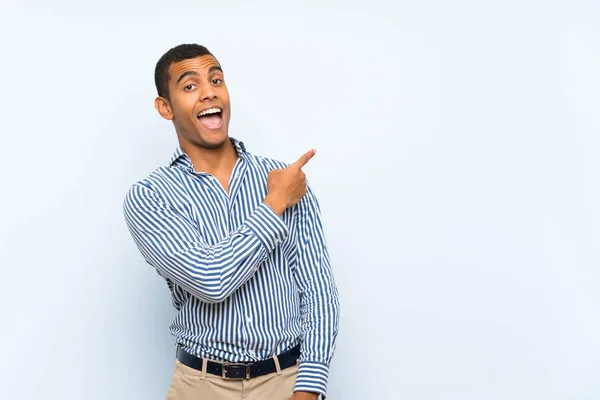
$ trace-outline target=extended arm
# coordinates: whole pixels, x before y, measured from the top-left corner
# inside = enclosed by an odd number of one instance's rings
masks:
[[[296,280],[300,290],[301,302],[301,310],[303,321],[303,336],[301,344],[301,357],[299,371],[295,387],[295,392],[307,392],[320,393],[325,399],[327,388],[329,365],[334,353],[339,323],[339,300],[336,286],[330,265],[330,261],[321,220],[319,205],[310,187],[305,197],[298,205],[298,214],[299,248],[296,272]]]

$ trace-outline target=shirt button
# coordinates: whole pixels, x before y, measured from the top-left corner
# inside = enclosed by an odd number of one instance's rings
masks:
[[[276,238],[274,242],[275,242],[276,246],[277,245],[280,243],[280,239],[278,238]]]
[[[253,323],[252,322],[252,318],[250,317],[246,317],[246,322],[249,324]]]

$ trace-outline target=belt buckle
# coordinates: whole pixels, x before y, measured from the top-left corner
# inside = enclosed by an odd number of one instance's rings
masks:
[[[246,379],[246,380],[250,379],[250,364],[238,363],[228,363],[222,365],[222,378],[224,379],[237,381]],[[237,378],[231,378],[226,376],[227,372],[225,367],[232,367],[230,366],[237,367],[245,367],[245,377]]]

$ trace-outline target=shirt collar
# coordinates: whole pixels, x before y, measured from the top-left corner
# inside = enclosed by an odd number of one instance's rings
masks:
[[[185,168],[193,170],[193,166],[191,161],[188,155],[184,151],[181,147],[177,147],[167,166],[170,167],[177,166],[181,166]],[[244,143],[241,141],[230,136],[230,140],[239,156],[242,157],[247,151]]]

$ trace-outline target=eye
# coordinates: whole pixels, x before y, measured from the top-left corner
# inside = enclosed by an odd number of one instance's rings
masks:
[[[222,83],[223,82],[222,79],[218,78],[213,78],[215,79],[211,79],[213,80],[211,81],[213,85],[217,85]]]
[[[191,84],[190,84],[184,87],[185,92],[186,91],[190,91],[193,90],[196,86],[197,85]]]

